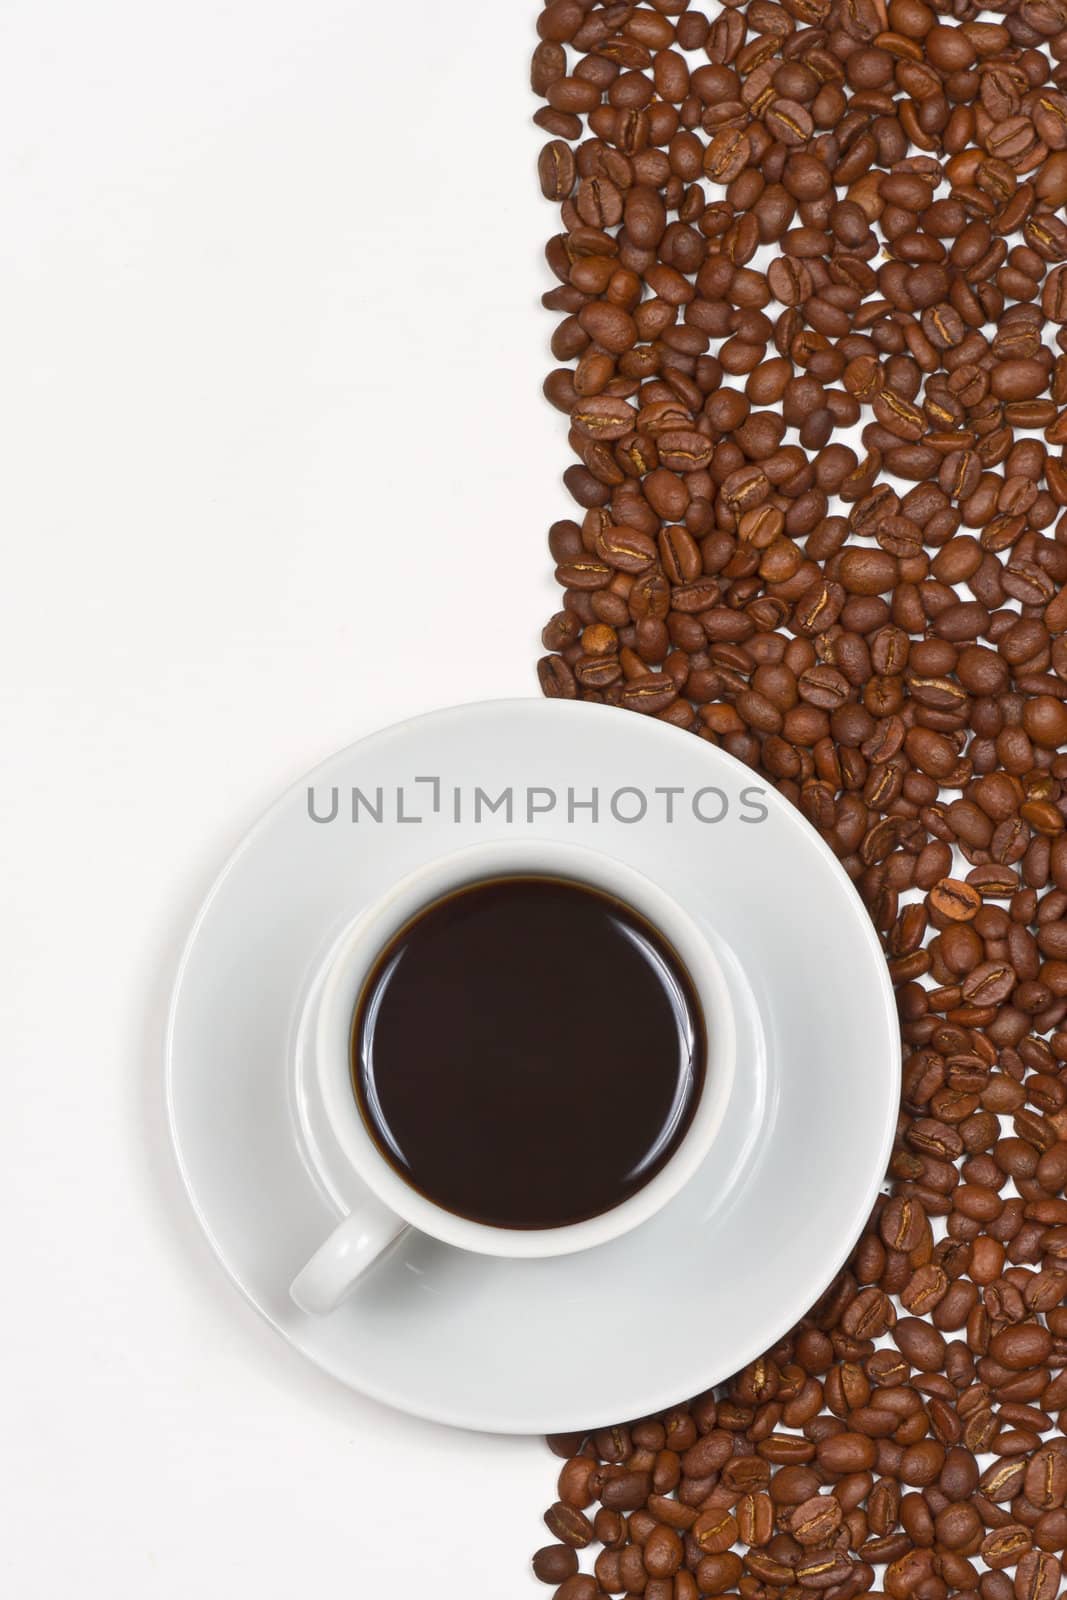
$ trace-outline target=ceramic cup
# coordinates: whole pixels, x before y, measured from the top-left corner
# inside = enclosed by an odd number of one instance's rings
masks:
[[[604,1244],[642,1224],[676,1195],[702,1164],[721,1125],[734,1081],[735,1030],[729,994],[716,958],[697,925],[668,893],[621,861],[579,844],[523,839],[474,846],[436,860],[406,877],[343,932],[326,961],[314,1031],[314,1063],[305,1090],[329,1125],[345,1158],[368,1191],[364,1201],[341,1221],[293,1280],[290,1293],[299,1308],[312,1315],[331,1312],[405,1228],[412,1227],[462,1251],[512,1258],[541,1258],[568,1254]],[[352,1086],[350,1053],[353,1018],[358,998],[380,952],[400,929],[426,905],[467,884],[513,875],[551,876],[587,884],[626,902],[662,933],[689,972],[704,1014],[707,1036],[705,1083],[688,1131],[669,1162],[638,1192],[594,1218],[549,1229],[516,1230],[479,1223],[449,1212],[413,1188],[384,1158],[362,1119]]]

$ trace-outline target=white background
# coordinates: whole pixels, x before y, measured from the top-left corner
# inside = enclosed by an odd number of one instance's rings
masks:
[[[552,213],[537,192],[527,73],[536,1],[188,0],[7,0],[0,12],[0,502],[5,556],[0,588],[3,909],[1,954],[0,1233],[5,1293],[0,1426],[0,1581],[17,1600],[312,1594],[328,1580],[356,1595],[512,1598],[537,1591],[525,1570],[555,1474],[541,1443],[454,1433],[386,1412],[309,1369],[239,1299],[201,1240],[176,1178],[161,1111],[161,1033],[169,986],[193,912],[225,857],[278,791],[337,747],[394,719],[445,703],[533,691],[538,629],[554,605],[544,529],[564,513],[565,424],[539,398],[552,319],[538,307]]]

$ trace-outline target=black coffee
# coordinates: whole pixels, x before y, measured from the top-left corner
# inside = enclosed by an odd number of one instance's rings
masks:
[[[646,1184],[673,1155],[690,1124],[704,1079],[706,1047],[703,1019],[690,977],[665,939],[629,906],[590,887],[562,879],[511,876],[471,885],[428,905],[399,932],[380,956],[359,998],[353,1022],[353,1081],[362,1116],[385,1157],[413,1186],[447,1210],[486,1224],[525,1229],[566,1225],[612,1209]]]

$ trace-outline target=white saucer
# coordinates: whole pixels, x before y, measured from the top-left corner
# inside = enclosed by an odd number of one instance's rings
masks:
[[[180,966],[167,1035],[167,1096],[172,1135],[191,1202],[221,1262],[252,1303],[300,1351],[349,1386],[428,1419],[494,1432],[566,1431],[657,1411],[728,1376],[789,1330],[848,1257],[878,1191],[891,1146],[899,1094],[899,1039],[893,996],[877,939],[852,885],[813,829],[760,778],[716,748],[650,718],[580,703],[520,699],[451,708],[387,729],[336,755],[279,799],[230,859],[198,916]],[[302,1126],[295,1092],[317,964],[342,928],[365,904],[429,857],[496,836],[530,832],[579,840],[621,857],[662,885],[703,925],[728,976],[739,1030],[736,1081],[723,1129],[696,1180],[657,1217],[613,1244],[562,1259],[514,1262],[465,1254],[409,1233],[335,1314],[316,1320],[291,1303],[287,1285],[356,1195],[323,1130]],[[477,788],[494,799],[510,787],[514,809],[472,817]],[[350,820],[353,787],[382,815]],[[535,806],[558,802],[527,821],[528,786]],[[579,805],[598,791],[599,820]]]

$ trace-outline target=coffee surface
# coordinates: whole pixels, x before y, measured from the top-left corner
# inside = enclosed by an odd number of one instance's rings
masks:
[[[353,1085],[363,1119],[385,1157],[414,1187],[448,1210],[479,1222],[520,1229],[561,1226],[606,1212],[636,1192],[664,1166],[688,1130],[704,1079],[706,1048],[702,1015],[690,978],[666,940],[630,907],[588,886],[556,878],[505,877],[468,886],[427,906],[399,932],[381,954],[356,1004],[352,1040]]]

